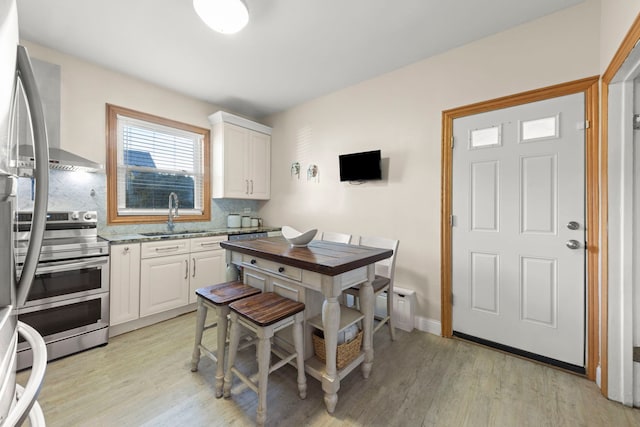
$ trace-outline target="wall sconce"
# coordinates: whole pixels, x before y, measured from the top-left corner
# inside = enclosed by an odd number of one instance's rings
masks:
[[[319,180],[319,169],[317,165],[313,164],[310,164],[307,170],[307,179],[308,181],[313,180],[316,182],[320,181]]]
[[[291,164],[291,170],[290,170],[292,178],[295,175],[298,179],[299,181],[300,177],[301,167],[299,162],[295,162]]]

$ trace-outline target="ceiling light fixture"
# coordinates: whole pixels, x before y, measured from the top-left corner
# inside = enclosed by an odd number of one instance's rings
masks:
[[[209,27],[218,32],[226,34],[231,34],[236,33],[245,27],[249,20],[248,9],[242,0],[193,0],[193,6],[196,12],[199,16]]]

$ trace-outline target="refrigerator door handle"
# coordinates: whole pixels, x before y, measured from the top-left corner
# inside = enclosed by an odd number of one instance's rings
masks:
[[[31,347],[33,352],[33,363],[31,372],[28,381],[20,398],[15,406],[4,421],[3,425],[12,426],[21,425],[28,416],[37,398],[41,388],[46,370],[47,360],[47,349],[44,340],[35,329],[25,323],[18,321],[18,333],[25,338]]]
[[[17,74],[21,81],[24,89],[32,121],[34,145],[36,189],[31,229],[31,236],[20,279],[17,288],[17,306],[24,305],[33,281],[41,249],[46,223],[49,181],[49,165],[48,143],[43,108],[31,63],[26,48],[18,44],[17,51]]]

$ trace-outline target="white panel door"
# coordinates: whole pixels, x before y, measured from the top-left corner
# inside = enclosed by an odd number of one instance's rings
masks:
[[[454,123],[452,261],[453,331],[580,367],[585,367],[585,283],[584,94],[579,93],[456,119]]]

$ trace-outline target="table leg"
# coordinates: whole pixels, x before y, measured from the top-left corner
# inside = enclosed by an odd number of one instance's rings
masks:
[[[202,342],[203,332],[204,331],[207,313],[207,309],[205,308],[201,298],[198,298],[197,303],[197,310],[196,331],[194,348],[192,356],[191,367],[191,371],[195,373],[198,369],[198,366],[200,358],[200,346]]]
[[[227,334],[228,320],[227,316],[230,311],[229,307],[227,305],[217,306],[217,311],[218,315],[216,333],[217,331],[216,369],[215,392],[217,398],[221,398],[223,394],[224,374],[225,376],[224,367],[225,351]]]
[[[373,288],[371,284],[372,272],[370,272],[369,277],[370,280],[360,285],[359,297],[361,310],[364,314],[363,325],[363,349],[365,356],[362,366],[362,373],[364,378],[368,378],[372,368],[374,355],[373,346],[374,312],[375,303],[374,298]]]
[[[323,320],[326,360],[326,368],[322,380],[322,387],[325,393],[324,400],[328,412],[333,413],[337,404],[338,398],[337,393],[340,387],[340,380],[337,374],[336,363],[337,341],[337,333],[339,328],[340,316],[340,308],[337,297],[326,297],[323,306]]]

